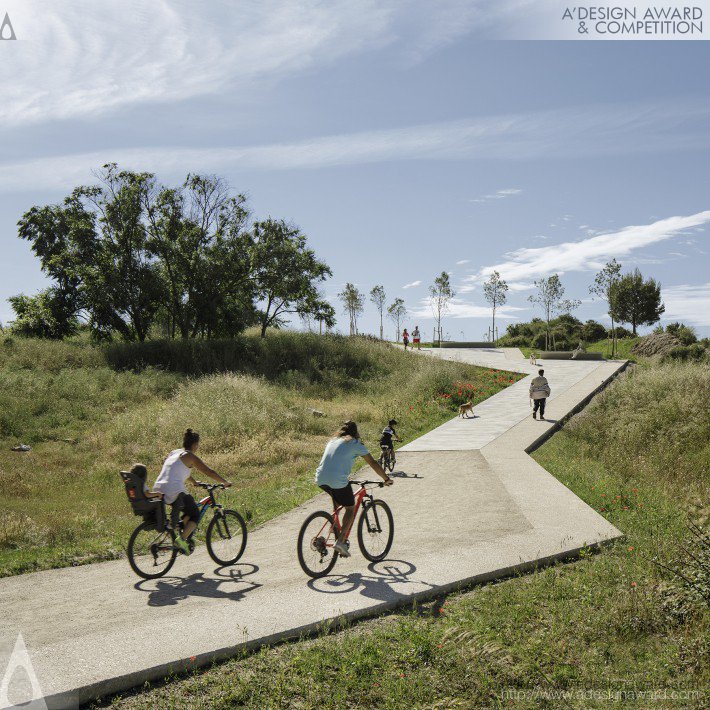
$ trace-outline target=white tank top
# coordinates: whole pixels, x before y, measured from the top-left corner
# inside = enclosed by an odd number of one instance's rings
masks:
[[[190,469],[184,464],[180,458],[186,451],[184,448],[171,451],[164,463],[161,471],[154,485],[153,491],[162,493],[166,503],[172,504],[181,492],[187,492],[185,484],[186,479],[190,476]]]

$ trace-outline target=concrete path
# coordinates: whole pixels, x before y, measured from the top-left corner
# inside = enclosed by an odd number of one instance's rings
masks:
[[[296,560],[294,540],[308,512],[328,506],[323,495],[253,531],[242,564],[217,570],[201,546],[190,558],[179,557],[168,578],[138,583],[124,560],[0,579],[0,700],[23,701],[21,673],[11,680],[9,695],[1,678],[20,633],[30,655],[14,654],[15,661],[29,658],[48,707],[74,707],[80,702],[228,656],[239,650],[314,631],[326,619],[365,617],[422,597],[439,595],[468,583],[493,579],[574,554],[581,548],[620,536],[619,532],[531,459],[526,452],[556,424],[531,420],[525,379],[476,407],[477,419],[449,422],[403,448],[398,454],[396,485],[380,494],[393,508],[396,531],[390,559],[370,566],[356,551],[349,560],[340,560],[330,577],[314,582],[305,577]],[[613,376],[623,363],[558,361],[544,364],[554,392],[547,411],[552,419],[561,419]],[[534,369],[512,351],[442,351],[429,354],[526,372]]]

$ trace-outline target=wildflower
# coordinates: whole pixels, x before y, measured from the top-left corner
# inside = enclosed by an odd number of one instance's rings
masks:
[[[633,546],[629,546],[628,549],[628,551],[632,551],[634,550]]]
[[[196,657],[197,656],[193,655],[189,657],[191,662],[195,662],[196,661]]]
[[[624,510],[628,510],[628,506],[623,506],[622,510],[623,509]]]
[[[635,582],[631,582],[631,587],[635,588],[636,586],[637,588],[637,583]]]

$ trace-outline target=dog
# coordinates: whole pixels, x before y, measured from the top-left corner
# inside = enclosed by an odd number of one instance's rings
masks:
[[[468,414],[474,415],[472,402],[466,402],[468,403],[461,404],[458,409],[459,416],[463,418],[469,418]]]

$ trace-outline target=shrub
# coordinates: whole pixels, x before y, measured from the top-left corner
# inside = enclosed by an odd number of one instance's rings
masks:
[[[607,329],[602,324],[593,320],[589,320],[581,327],[581,333],[582,339],[586,342],[596,342],[605,339],[607,336]]]
[[[695,329],[682,323],[677,322],[666,325],[666,332],[673,335],[684,345],[690,345],[697,342],[697,337]]]

